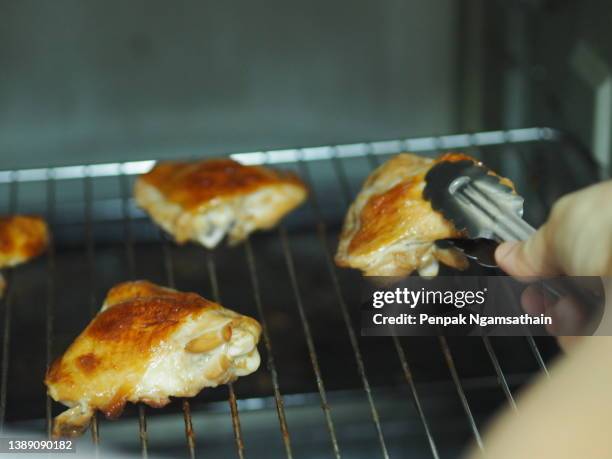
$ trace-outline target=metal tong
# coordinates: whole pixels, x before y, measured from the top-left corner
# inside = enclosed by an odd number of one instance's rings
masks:
[[[431,202],[433,208],[441,212],[445,217],[453,222],[457,229],[465,231],[471,239],[483,238],[498,241],[511,241],[527,239],[536,229],[522,219],[524,199],[513,190],[510,185],[502,182],[499,176],[493,174],[481,163],[468,160],[460,161],[443,161],[434,166],[426,176],[426,186],[423,197]]]
[[[434,209],[442,213],[448,220],[452,221],[457,229],[466,233],[469,239],[449,239],[440,241],[443,247],[454,246],[483,266],[492,267],[496,265],[493,255],[498,242],[524,240],[537,231],[522,218],[524,199],[514,191],[509,181],[501,178],[492,172],[481,163],[470,160],[458,161],[441,161],[432,168],[425,177],[426,185],[423,194],[424,198],[430,201]],[[570,278],[546,279],[541,283],[549,292],[558,297],[572,296],[586,306],[598,306],[603,300]]]

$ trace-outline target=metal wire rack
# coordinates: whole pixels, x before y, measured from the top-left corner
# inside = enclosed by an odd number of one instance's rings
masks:
[[[503,402],[515,410],[514,390],[533,372],[547,372],[546,360],[556,353],[554,342],[529,338],[468,340],[392,338],[361,338],[358,333],[359,275],[335,267],[333,255],[342,218],[365,176],[384,158],[404,150],[434,155],[446,150],[465,150],[490,162],[498,163],[503,174],[509,167],[533,171],[561,148],[583,163],[585,173],[571,181],[540,177],[532,184],[526,176],[517,181],[531,206],[531,220],[537,224],[554,198],[594,178],[588,159],[561,132],[547,128],[523,129],[229,155],[240,162],[292,168],[312,189],[308,203],[288,218],[278,229],[255,235],[241,247],[208,251],[196,246],[177,247],[134,206],[130,188],[135,175],[148,171],[154,161],[144,161],[7,171],[0,171],[0,193],[6,213],[37,213],[47,216],[55,239],[44,258],[6,273],[9,287],[1,305],[0,434],[12,426],[27,426],[26,431],[50,433],[52,418],[61,408],[46,397],[41,381],[47,367],[94,315],[109,287],[120,281],[142,277],[183,290],[194,290],[259,320],[263,329],[261,348],[266,368],[233,384],[179,402],[159,411],[140,405],[120,422],[137,424],[128,452],[178,457],[180,451],[158,448],[148,426],[160,412],[182,413],[187,457],[211,455],[211,439],[206,437],[207,424],[219,422],[217,412],[229,413],[234,446],[222,445],[227,456],[247,457],[264,448],[267,457],[293,457],[304,452],[304,436],[322,443],[322,456],[355,457],[390,457],[401,451],[408,436],[420,438],[419,455],[436,458],[456,455],[469,440],[486,449],[479,431],[491,412]],[[270,441],[251,437],[243,422],[257,409],[275,413],[277,430],[268,432]],[[455,443],[447,444],[438,408],[460,404],[463,432]],[[118,431],[97,416],[91,424],[91,442],[96,453],[104,450]],[[319,421],[305,430],[299,427],[305,415],[291,414],[296,406],[320,406]],[[339,406],[359,400],[351,409],[362,417],[357,429]],[[498,394],[495,404],[485,400],[484,387]],[[434,387],[444,387],[444,398],[431,395]],[[412,403],[410,412],[399,401]]]

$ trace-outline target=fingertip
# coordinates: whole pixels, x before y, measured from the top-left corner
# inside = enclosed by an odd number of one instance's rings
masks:
[[[518,241],[509,241],[507,242],[503,242],[498,245],[495,252],[495,257],[498,262],[503,260],[521,243]]]
[[[543,243],[541,233],[537,233],[531,238],[524,241],[511,241],[500,244],[496,250],[495,257],[499,267],[511,276],[519,278],[531,278],[536,276],[551,275],[557,274],[557,272],[550,263],[550,257]]]
[[[547,302],[547,298],[543,293],[538,286],[534,285],[530,285],[522,292],[521,297],[521,303],[523,308],[525,312],[531,315],[538,315],[544,313],[546,306]]]
[[[579,303],[573,297],[561,297],[555,306],[556,313],[563,326],[562,334],[578,334],[580,330],[582,330],[586,322],[586,318],[583,312],[583,309]]]
[[[512,273],[514,264],[516,264],[516,254],[522,242],[516,241],[502,242],[496,249],[495,254],[495,258],[498,265],[505,271]]]

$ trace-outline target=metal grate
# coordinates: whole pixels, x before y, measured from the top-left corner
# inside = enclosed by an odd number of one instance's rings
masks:
[[[291,458],[304,444],[302,429],[293,429],[286,402],[300,395],[312,405],[312,394],[318,394],[325,434],[325,455],[337,457],[354,455],[360,438],[347,430],[345,417],[339,423],[333,404],[348,392],[363,401],[365,421],[372,429],[364,458],[375,452],[386,459],[399,449],[397,425],[387,421],[380,408],[389,386],[403,390],[413,406],[416,425],[409,428],[426,443],[426,455],[434,458],[457,454],[456,443],[451,452],[436,429],[442,420],[427,414],[430,389],[441,382],[416,381],[417,372],[426,373],[427,365],[415,358],[424,354],[439,357],[445,367],[443,380],[451,384],[472,438],[483,449],[480,428],[493,408],[481,409],[480,397],[471,389],[485,381],[516,411],[513,391],[535,367],[547,373],[545,362],[556,350],[549,340],[523,339],[530,353],[520,355],[529,370],[509,372],[502,369],[517,341],[483,339],[479,370],[494,371],[487,375],[464,375],[457,359],[463,344],[441,337],[425,346],[404,338],[362,339],[356,331],[359,308],[355,301],[359,275],[335,268],[333,258],[337,235],[345,210],[368,172],[387,156],[406,150],[433,155],[446,150],[464,150],[493,162],[510,158],[529,170],[562,148],[581,160],[586,171],[593,171],[587,158],[559,132],[545,127],[515,130],[230,155],[243,163],[275,165],[292,168],[309,184],[312,191],[308,202],[276,230],[256,234],[241,247],[208,251],[196,246],[176,247],[134,205],[130,197],[132,177],[149,169],[154,161],[127,162],[0,172],[0,193],[7,196],[6,212],[32,212],[46,215],[55,237],[45,258],[8,273],[9,288],[2,304],[2,341],[0,391],[0,435],[7,425],[25,425],[25,418],[45,417],[44,428],[34,423],[30,430],[50,433],[52,417],[60,408],[47,397],[39,413],[36,402],[45,398],[40,385],[43,372],[98,309],[105,291],[118,281],[145,277],[183,290],[190,286],[214,300],[243,295],[251,311],[235,308],[257,318],[263,327],[261,348],[266,366],[257,372],[264,384],[246,387],[252,375],[227,386],[226,409],[231,421],[236,456],[249,457],[249,448],[261,448],[253,438],[249,445],[242,417],[270,405],[276,414],[281,447],[275,454]],[[194,432],[206,433],[207,427],[194,421],[194,413],[202,413],[205,424],[209,407],[219,407],[207,394],[224,394],[222,388],[173,405],[183,413],[186,453],[191,457],[209,452],[211,441],[201,440]],[[560,184],[553,176],[527,188],[527,199],[539,212],[531,220],[542,219],[551,199],[592,179],[588,174]],[[137,431],[133,437],[142,457],[148,457],[154,439],[147,427],[159,410],[151,410],[140,404],[133,416]],[[91,427],[92,442],[97,452],[114,439],[103,434],[107,423],[96,416]],[[41,377],[33,384],[22,383],[24,372],[19,366],[26,353]],[[41,330],[40,349],[34,344],[24,347],[23,331],[32,326]],[[307,358],[301,374],[286,360],[295,354]],[[44,301],[45,307],[32,311],[31,294]],[[334,341],[329,341],[327,321],[339,326],[333,329]],[[354,372],[357,377],[346,383],[343,374]],[[269,272],[286,275],[285,281],[277,281]],[[307,382],[301,376],[310,372],[314,381]],[[394,361],[396,370],[380,369]],[[345,355],[335,355],[337,346],[347,351]],[[87,315],[78,311],[85,301]],[[296,332],[285,337],[283,328]],[[219,279],[221,264],[226,277]],[[46,284],[45,295],[36,293]],[[14,311],[30,311],[14,317]],[[66,272],[79,277],[74,282]],[[461,437],[460,446],[470,439]],[[131,422],[129,412],[123,422]],[[294,415],[295,425],[302,419]]]

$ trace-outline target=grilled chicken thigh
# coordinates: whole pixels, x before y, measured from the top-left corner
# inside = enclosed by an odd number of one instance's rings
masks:
[[[49,239],[49,234],[47,226],[42,218],[33,216],[27,216],[15,215],[17,216],[0,217],[0,269],[8,267],[12,267],[25,262],[39,255],[46,249]],[[0,272],[0,298],[2,297],[6,283]]]
[[[27,216],[15,215],[17,216],[0,217],[0,268],[15,266],[41,254],[47,248],[49,237],[47,225],[42,218],[33,216]]]
[[[169,403],[170,396],[185,397],[194,396],[205,387],[212,387],[229,382],[255,371],[260,362],[257,346],[261,330],[258,322],[205,299],[194,293],[184,293],[143,281],[121,283],[110,290],[100,311],[60,358],[51,365],[45,379],[49,395],[70,408],[55,418],[53,432],[55,437],[77,435],[86,429],[95,410],[99,410],[111,418],[119,416],[127,402],[142,402],[154,407],[161,407]]]
[[[394,157],[379,167],[368,177],[356,199],[350,207],[346,216],[335,260],[339,266],[357,268],[369,276],[401,276],[411,274],[415,269],[423,276],[437,276],[440,262],[458,269],[466,269],[467,261],[461,253],[453,249],[436,248],[435,241],[440,239],[464,237],[461,233],[423,198],[422,194],[425,187],[425,176],[431,167],[440,161],[474,160],[470,157],[462,154],[446,154],[435,160],[406,153]]]
[[[258,166],[246,166],[229,159],[213,159],[194,162],[159,162],[150,172],[139,177],[135,186],[135,198],[138,205],[147,211],[156,223],[174,236],[179,244],[191,240],[210,248],[215,247],[228,233],[230,245],[244,240],[255,229],[267,229],[275,226],[282,217],[296,207],[305,199],[307,192],[305,185],[294,174],[278,172]]]

